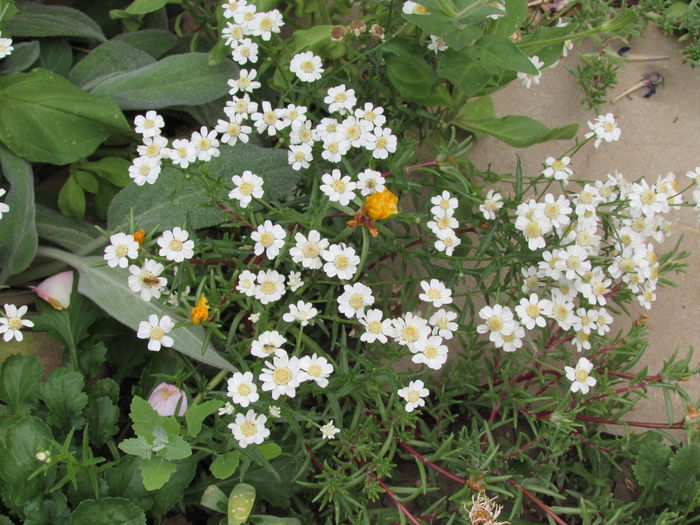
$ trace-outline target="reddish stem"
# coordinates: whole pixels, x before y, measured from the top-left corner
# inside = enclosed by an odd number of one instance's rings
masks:
[[[252,229],[256,228],[248,221],[229,208],[223,204],[217,201],[215,204],[216,206],[224,211],[229,215],[233,217],[246,226]]]
[[[554,520],[557,524],[562,525],[567,525],[565,521],[560,518],[543,502],[518,482],[512,479],[507,481],[514,486],[520,489],[525,496],[529,499],[537,506],[546,514]]]
[[[680,429],[684,428],[684,421],[682,420],[672,424],[652,422],[627,420],[619,420],[581,414],[577,414],[573,417],[577,420],[593,422],[614,425],[626,425],[635,427],[659,429]],[[537,413],[533,413],[524,408],[523,411],[540,419],[549,419],[552,413],[553,412],[549,410]]]
[[[199,265],[214,265],[235,266],[239,264],[238,261],[223,259],[210,259],[206,260],[195,258],[191,259],[187,259],[189,263]]]
[[[583,403],[588,403],[599,399],[607,397],[614,394],[620,394],[629,391],[638,389],[643,388],[649,384],[648,380],[638,384],[620,388],[616,389],[614,392],[606,393],[599,394],[588,398]]]
[[[386,484],[373,473],[371,472],[367,472],[367,475],[374,479],[384,490],[394,503],[399,509],[413,525],[421,525],[421,524],[416,517],[412,515],[410,511],[401,503],[397,497]]]
[[[413,169],[423,167],[438,166],[439,164],[437,160],[433,160],[435,161],[432,161],[405,166],[403,169],[407,171],[409,171]],[[392,174],[392,172],[384,172],[383,174],[382,172],[382,177],[386,178]]]
[[[324,467],[323,466],[320,462],[318,458],[314,453],[307,443],[304,443],[304,446],[312,461],[316,467],[319,472],[323,472],[324,471]]]
[[[462,484],[468,485],[471,489],[471,482],[468,480],[455,475],[433,463],[426,458],[411,447],[405,443],[399,441],[398,445],[419,460],[428,466],[452,480]]]
[[[513,458],[537,444],[542,438],[543,440],[544,435],[540,435],[535,439],[527,444],[522,446],[515,451],[510,453],[509,455],[504,458],[501,458],[501,461],[506,461]]]

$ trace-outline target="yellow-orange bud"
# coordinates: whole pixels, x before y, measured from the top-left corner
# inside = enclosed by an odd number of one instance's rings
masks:
[[[364,210],[369,217],[375,220],[382,220],[398,213],[398,197],[389,190],[385,188],[382,192],[374,193],[368,196],[365,201]]]
[[[196,325],[208,319],[209,315],[209,309],[206,297],[202,296],[199,300],[195,307],[191,311],[190,316],[192,323]]]
[[[133,236],[134,240],[141,246],[143,243],[145,237],[145,233],[144,229],[140,229],[140,230],[134,233]]]

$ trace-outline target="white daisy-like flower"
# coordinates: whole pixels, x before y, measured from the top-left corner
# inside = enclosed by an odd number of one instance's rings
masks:
[[[337,119],[326,117],[321,119],[321,120],[314,129],[314,139],[318,141],[322,141],[327,139],[327,138],[336,134],[337,133],[337,129],[340,123]]]
[[[278,331],[274,330],[272,331],[266,331],[260,334],[251,344],[251,354],[256,357],[262,358],[266,358],[273,354],[278,350],[282,350],[283,346],[287,341]]]
[[[275,136],[277,132],[290,125],[291,121],[287,117],[287,110],[283,108],[273,108],[268,100],[261,103],[261,111],[252,114],[251,117],[257,132],[261,134],[265,132],[270,136]]]
[[[371,133],[372,125],[362,119],[358,119],[353,116],[349,116],[344,119],[338,127],[337,130],[338,135],[345,141],[349,143],[351,147],[357,148],[364,147],[368,133]]]
[[[270,220],[266,220],[263,224],[258,226],[256,230],[251,233],[251,239],[255,242],[254,251],[255,255],[260,255],[264,253],[270,261],[274,259],[279,255],[280,249],[285,245],[284,240],[287,235],[286,231],[281,225],[273,224]]]
[[[597,380],[589,375],[593,368],[593,363],[584,357],[581,357],[574,368],[566,366],[564,367],[567,379],[572,381],[571,388],[570,386],[571,392],[575,393],[579,391],[584,394],[588,393],[591,387],[593,387],[597,384]]]
[[[448,229],[446,230],[442,230],[438,233],[436,233],[437,239],[434,244],[435,247],[438,251],[443,252],[448,256],[452,256],[454,249],[460,245],[461,241],[453,230]]]
[[[249,126],[242,124],[245,119],[244,114],[234,114],[229,116],[229,121],[219,119],[215,128],[215,131],[222,134],[219,142],[233,146],[239,141],[243,143],[248,143],[252,128]]]
[[[298,322],[302,326],[307,326],[312,319],[318,314],[318,310],[313,307],[312,303],[308,303],[301,300],[294,304],[289,304],[289,311],[283,315],[283,321],[290,323]]]
[[[237,414],[234,422],[226,426],[231,429],[233,436],[237,441],[241,448],[245,448],[249,445],[254,444],[261,444],[270,435],[270,431],[264,426],[268,418],[264,415],[258,415],[251,409],[244,415],[240,413]]]
[[[0,334],[3,334],[3,341],[8,342],[14,338],[17,342],[23,342],[23,336],[21,329],[25,327],[30,328],[35,325],[32,321],[22,318],[28,310],[28,306],[22,305],[18,309],[16,305],[10,304],[4,304],[5,317],[0,317]]]
[[[169,296],[167,300],[168,304],[175,306],[179,306],[181,297],[189,295],[190,291],[190,286],[186,286],[182,292],[178,293],[177,291],[173,291]]]
[[[350,280],[354,275],[360,262],[360,258],[356,253],[355,249],[342,243],[338,244],[330,245],[328,249],[321,252],[321,256],[326,262],[323,266],[324,271],[328,277],[337,277],[341,280]]]
[[[137,185],[141,186],[147,183],[150,184],[154,184],[158,179],[161,169],[161,163],[159,159],[146,156],[142,156],[134,159],[128,170],[129,176]]]
[[[143,266],[131,265],[128,270],[131,274],[128,278],[128,283],[129,287],[133,292],[138,293],[144,301],[150,301],[151,298],[159,298],[163,289],[167,284],[167,279],[160,276],[164,269],[164,266],[156,261],[149,259],[145,259]]]
[[[271,418],[280,418],[281,416],[281,409],[279,406],[275,405],[270,405],[268,408],[268,413]]]
[[[190,141],[197,151],[197,159],[201,161],[209,161],[213,157],[218,157],[220,154],[216,130],[209,131],[205,126],[202,126],[198,132],[197,131],[193,132]]]
[[[481,334],[489,333],[489,340],[499,346],[502,344],[504,335],[512,333],[517,324],[513,317],[512,311],[506,306],[496,304],[492,307],[487,305],[480,310],[478,316],[486,322],[477,326],[477,332]]]
[[[241,39],[245,36],[245,32],[243,26],[234,22],[228,21],[222,30],[222,37],[226,46],[233,48],[237,43]]]
[[[402,12],[405,14],[415,14],[420,15],[429,14],[429,10],[424,6],[420,4],[413,1],[405,1],[402,6]]]
[[[430,211],[433,216],[440,217],[447,215],[453,215],[459,204],[458,199],[454,197],[447,191],[443,191],[442,194],[431,197],[431,203],[433,206]]]
[[[285,292],[285,276],[274,270],[260,271],[257,276],[256,299],[260,300],[262,304],[268,304],[281,299]]]
[[[305,284],[301,277],[301,273],[293,271],[289,273],[287,283],[290,290],[294,292]]]
[[[224,112],[229,118],[233,118],[235,116],[240,116],[244,118],[253,113],[257,112],[258,107],[258,103],[251,100],[249,94],[243,94],[241,97],[233,96],[231,100],[226,102],[226,106],[224,108]]]
[[[535,55],[529,58],[532,64],[537,70],[537,74],[531,74],[523,72],[517,72],[517,78],[521,80],[524,86],[529,89],[533,84],[538,85],[540,81],[542,75],[541,70],[544,65],[544,62],[540,60],[538,56]]]
[[[442,37],[434,35],[430,35],[430,41],[427,46],[427,49],[437,54],[448,49],[448,45],[447,45]]]
[[[281,28],[284,24],[282,13],[276,9],[270,10],[272,11],[256,13],[255,17],[250,26],[251,27],[250,34],[253,36],[260,36],[264,41],[268,41],[272,38],[272,33],[279,33]]]
[[[334,420],[330,420],[329,422],[319,428],[320,432],[321,431],[323,439],[334,439],[335,435],[339,433],[341,430],[334,426]]]
[[[315,230],[311,230],[306,238],[302,233],[295,233],[296,245],[290,249],[290,254],[294,262],[298,264],[301,263],[303,267],[310,269],[317,269],[321,268],[323,264],[320,255],[329,245],[329,241],[321,236],[319,232]]]
[[[247,0],[227,0],[222,3],[223,12],[223,16],[228,19],[233,18],[236,13],[238,13],[241,8],[247,5]]]
[[[366,139],[365,148],[372,152],[373,158],[378,159],[384,159],[388,158],[389,153],[395,153],[397,146],[397,137],[393,135],[391,129],[385,128],[375,127],[371,133],[366,134]]]
[[[515,225],[516,229],[520,230],[523,234],[528,243],[528,248],[533,251],[546,247],[545,235],[551,232],[552,228],[551,224],[544,216],[542,211],[533,210],[533,213],[519,214],[516,220]],[[517,209],[524,205],[522,203]]]
[[[342,138],[337,132],[324,137],[323,141],[322,158],[332,163],[337,163],[341,162],[343,156],[349,151],[350,143]]]
[[[235,406],[231,403],[227,401],[224,405],[224,406],[218,409],[218,415],[221,416],[231,415],[235,413]]]
[[[239,77],[236,79],[231,79],[227,81],[230,88],[229,93],[231,95],[235,95],[240,92],[247,93],[251,93],[262,85],[260,82],[255,80],[258,71],[254,69],[247,70],[242,68],[239,72]]]
[[[0,59],[5,58],[10,55],[11,55],[14,49],[12,39],[7,37],[2,37],[0,32]]]
[[[607,278],[601,267],[595,267],[593,271],[593,276],[589,281],[581,285],[579,289],[580,293],[592,305],[599,305],[604,306],[607,302],[606,296],[611,290],[612,281]]]
[[[366,102],[362,108],[355,109],[354,114],[356,118],[364,120],[370,124],[372,129],[376,127],[382,127],[386,122],[386,118],[384,115],[384,109],[381,107],[375,107],[371,102]]]
[[[540,299],[536,293],[532,293],[528,298],[522,298],[519,303],[515,308],[515,310],[521,321],[528,330],[532,330],[536,326],[542,327],[546,326],[546,319],[543,317],[551,315],[552,302],[546,299]]]
[[[458,316],[456,312],[443,309],[440,309],[431,316],[428,322],[433,328],[432,333],[441,337],[446,340],[451,339],[458,328],[458,324],[454,322]]]
[[[431,332],[431,328],[426,320],[420,316],[408,311],[401,317],[392,320],[392,336],[398,344],[408,346],[427,340]]]
[[[411,381],[408,386],[398,390],[396,394],[407,401],[405,408],[406,412],[412,412],[419,407],[425,406],[425,399],[423,399],[429,395],[429,390],[424,387],[423,381],[419,380],[415,381]]]
[[[150,110],[145,115],[137,115],[134,120],[135,126],[135,132],[140,134],[144,137],[153,137],[160,134],[161,130],[164,126],[164,122],[163,117],[159,115],[156,111]]]
[[[303,125],[308,119],[306,114],[309,109],[305,106],[300,106],[293,104],[288,104],[285,109],[286,113],[286,117],[290,122],[291,128],[297,128]]]
[[[328,377],[333,373],[334,369],[333,365],[325,358],[314,353],[312,356],[304,356],[299,361],[302,372],[302,381],[314,381],[319,387],[324,388],[329,384]]]
[[[393,325],[391,319],[383,319],[383,312],[378,309],[370,309],[358,318],[365,329],[360,338],[362,342],[372,343],[376,341],[383,343],[387,343],[388,339],[393,333]]]
[[[289,138],[290,144],[306,144],[313,146],[314,140],[315,142],[314,132],[311,121],[307,120],[302,124],[295,128],[292,128]]]
[[[246,65],[248,62],[253,63],[257,62],[259,46],[250,39],[248,38],[242,38],[236,42],[236,44],[232,46],[232,59],[240,65]]]
[[[433,220],[427,222],[426,226],[436,235],[439,235],[440,232],[447,231],[451,231],[459,226],[457,219],[452,215],[445,215],[440,217],[433,217]]]
[[[185,169],[197,160],[197,149],[188,139],[175,139],[172,143],[171,147],[168,151],[168,159],[176,166]]]
[[[411,361],[418,364],[424,364],[434,370],[439,370],[447,360],[448,352],[447,346],[443,344],[443,339],[438,336],[429,336],[426,340],[411,346],[409,348],[413,354]]]
[[[129,235],[124,233],[117,233],[110,236],[110,244],[105,248],[104,257],[109,267],[114,267],[127,268],[129,259],[134,259],[138,256],[139,246],[138,242],[134,239],[133,235]]]
[[[324,70],[321,58],[310,51],[299,53],[293,56],[290,65],[290,71],[296,75],[302,82],[313,82],[320,79]]]
[[[348,318],[352,318],[356,316],[360,318],[363,316],[365,308],[374,304],[375,300],[369,287],[359,282],[352,285],[343,285],[344,293],[337,298],[339,311]]]
[[[141,321],[138,326],[137,337],[141,339],[149,339],[148,348],[151,351],[160,351],[161,347],[172,347],[174,343],[173,338],[167,335],[174,328],[175,324],[169,316],[165,315],[159,318],[156,314],[150,314],[147,321]]]
[[[9,212],[10,211],[10,207],[8,204],[4,203],[0,203],[0,219],[2,219],[2,215]],[[0,197],[4,196],[6,194],[6,190],[4,188],[0,188]]]
[[[522,347],[525,334],[525,330],[517,321],[513,329],[510,333],[502,334],[500,340],[494,344],[502,349],[506,352],[513,352]]]
[[[346,207],[355,196],[354,191],[356,188],[356,183],[351,180],[350,176],[342,176],[340,170],[334,169],[331,174],[323,174],[322,179],[323,184],[320,186],[320,190],[329,197],[329,201],[338,202]]]
[[[496,212],[502,208],[504,204],[503,201],[503,196],[499,193],[493,190],[489,190],[483,203],[479,205],[479,209],[486,220],[496,220]]]
[[[257,387],[254,382],[253,374],[250,372],[241,373],[239,372],[235,372],[232,377],[227,380],[227,396],[231,398],[233,402],[243,407],[247,407],[249,404],[254,403],[259,400],[259,395],[257,392]]]
[[[144,137],[142,145],[137,146],[137,153],[141,156],[159,160],[168,155],[169,155],[169,151],[167,147],[168,143],[168,139],[160,135],[149,137]]]
[[[257,275],[248,270],[243,270],[239,276],[236,286],[236,290],[248,296],[252,297],[257,294],[257,285],[256,283],[257,279]]]
[[[253,198],[262,198],[264,193],[263,188],[264,180],[259,176],[253,173],[249,170],[245,170],[241,175],[234,175],[231,179],[234,185],[234,189],[229,192],[228,198],[238,200],[241,207],[245,208],[251,203]]]
[[[563,194],[555,198],[553,194],[547,193],[545,197],[542,210],[543,214],[553,227],[559,230],[570,224],[570,218],[569,216],[572,212],[570,202]]]
[[[304,374],[301,368],[300,360],[296,357],[289,357],[284,350],[278,350],[274,353],[273,362],[265,361],[264,367],[258,379],[262,382],[262,391],[270,391],[273,400],[277,400],[282,394],[289,397],[295,397],[296,389],[304,378]]]
[[[374,193],[378,193],[384,191],[385,187],[385,180],[379,171],[373,170],[368,168],[359,173],[358,176],[357,189],[360,189],[362,196],[367,196]]]
[[[542,173],[546,177],[553,178],[566,184],[568,180],[574,173],[570,166],[571,160],[567,155],[560,158],[548,157],[544,160],[546,166]]]
[[[553,289],[551,299],[552,305],[550,317],[554,319],[562,330],[567,330],[571,328],[576,321],[577,318],[574,312],[575,305],[571,300],[558,289]]]
[[[255,5],[248,4],[239,7],[234,14],[233,17],[235,23],[243,27],[244,33],[252,36],[252,28],[257,10]]]
[[[344,113],[351,112],[357,102],[354,89],[346,89],[345,85],[342,84],[337,86],[332,87],[327,90],[327,95],[324,99],[324,103],[329,105],[328,111],[331,113]]]
[[[618,141],[621,135],[621,131],[616,122],[613,113],[606,113],[608,114],[598,116],[594,122],[588,122],[588,126],[592,131],[585,135],[586,138],[595,137],[594,145],[595,149],[599,147],[602,141],[609,142]]]
[[[293,145],[295,144],[289,145],[288,158],[288,162],[292,169],[296,171],[309,168],[310,164],[313,159],[312,148],[311,144],[307,143]]]
[[[452,291],[446,287],[444,283],[436,279],[432,279],[429,281],[421,281],[420,285],[424,293],[419,295],[419,299],[425,302],[430,303],[435,307],[440,307],[444,305],[450,304],[453,302],[452,295]]]
[[[176,262],[181,262],[194,256],[194,240],[189,240],[189,232],[179,227],[176,227],[171,230],[165,230],[157,240],[157,244],[160,246],[159,255],[169,260]]]

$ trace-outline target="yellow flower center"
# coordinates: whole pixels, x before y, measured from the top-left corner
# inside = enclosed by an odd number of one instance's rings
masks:
[[[346,101],[347,100],[347,96],[344,92],[340,92],[335,95],[334,100],[339,103],[342,103]]]
[[[499,316],[492,316],[486,323],[489,330],[493,332],[497,332],[501,330],[504,326],[503,319]]]
[[[526,311],[527,315],[532,318],[537,318],[540,314],[540,309],[538,305],[536,304],[531,304],[527,306]]]
[[[264,31],[270,31],[272,28],[274,24],[272,20],[268,17],[262,18],[262,19],[260,23],[260,28]]]
[[[314,71],[314,65],[312,61],[311,60],[307,60],[303,62],[302,61],[301,68],[302,70],[307,73]]]
[[[347,257],[343,255],[338,255],[334,260],[334,264],[338,269],[343,270],[347,268],[348,268],[349,264],[348,258]]]
[[[524,232],[527,237],[534,238],[541,236],[541,228],[539,223],[535,221],[530,221],[527,225]]]
[[[339,179],[340,180],[335,180],[331,185],[335,191],[339,193],[343,193],[346,189],[347,186],[346,183]]]
[[[366,111],[364,115],[364,119],[369,121],[372,122],[376,119],[376,114],[372,111]]]
[[[264,281],[261,285],[261,290],[266,294],[272,294],[276,292],[277,288],[275,281]]]
[[[357,309],[362,308],[364,305],[364,300],[361,294],[354,294],[350,297],[349,302],[349,304],[352,308]]]
[[[119,245],[115,247],[115,254],[119,257],[123,257],[127,255],[128,251],[128,247],[125,245]]]
[[[309,242],[302,247],[302,252],[305,258],[316,258],[319,254],[319,248],[315,243]]]
[[[20,330],[22,327],[22,322],[20,318],[18,317],[10,317],[12,318],[8,318],[8,325],[10,329],[15,330]]]
[[[211,146],[211,141],[207,138],[202,138],[199,142],[199,147],[201,150],[205,150],[210,148]]]
[[[439,353],[436,347],[434,346],[428,346],[424,351],[424,355],[430,359],[437,357]]]
[[[549,219],[553,219],[559,216],[560,212],[560,206],[556,203],[550,203],[545,206],[545,211],[544,209],[545,214]]]
[[[645,204],[646,205],[650,205],[654,203],[656,199],[656,193],[651,189],[646,189],[641,193],[640,198],[641,202]]]
[[[414,342],[418,339],[419,335],[419,331],[416,327],[412,325],[408,325],[402,329],[401,334],[403,339],[409,342]]]
[[[172,239],[169,243],[169,248],[173,251],[181,251],[183,247],[183,242],[177,239]]]
[[[440,329],[444,330],[448,328],[448,325],[449,321],[446,317],[442,317],[444,318],[441,318],[437,321],[436,326]]]
[[[414,7],[413,12],[413,14],[418,14],[422,15],[427,14],[429,13],[428,9],[425,6],[418,4]]]
[[[149,129],[153,128],[155,125],[155,121],[151,119],[146,119],[144,122],[144,128]]]
[[[237,393],[241,396],[247,396],[251,393],[251,389],[249,385],[244,383],[243,383],[239,385],[237,389]]]
[[[150,329],[150,338],[154,340],[159,340],[163,338],[165,334],[163,329],[159,326],[155,326]]]
[[[160,148],[161,147],[156,144],[152,144],[147,147],[146,151],[148,156],[154,157],[157,156],[160,152]]]
[[[322,375],[322,371],[321,367],[315,364],[308,367],[307,371],[308,375],[312,376],[313,377],[319,377]]]
[[[251,84],[251,80],[247,77],[240,77],[237,83],[239,88],[244,90],[248,88]]]
[[[280,367],[275,370],[273,374],[273,379],[277,385],[285,385],[290,381],[292,377],[292,373],[288,368],[284,367]]]
[[[412,390],[407,394],[406,398],[410,403],[414,404],[418,402],[420,398],[420,393],[416,390]]]
[[[269,232],[264,232],[260,237],[260,242],[264,247],[268,247],[273,244],[275,239],[274,238],[273,234]]]
[[[371,321],[368,325],[368,331],[375,334],[378,334],[382,332],[382,323],[378,321]]]
[[[552,167],[556,170],[559,171],[564,169],[565,168],[565,164],[560,160],[558,159],[552,163]]]
[[[610,122],[611,121],[606,121],[603,125],[603,127],[606,132],[610,132],[614,130],[614,123]]]
[[[355,126],[352,126],[347,129],[346,134],[347,137],[353,140],[358,139],[361,135],[361,131],[359,127]]]
[[[438,227],[441,229],[445,229],[449,228],[450,224],[450,218],[446,216],[445,217],[439,218],[437,222]]]
[[[578,382],[583,382],[588,378],[589,374],[586,370],[582,369],[578,369],[575,373],[575,377]]]
[[[561,321],[565,320],[568,316],[569,311],[564,305],[558,304],[553,308],[553,312],[554,316],[557,320]]]
[[[378,137],[376,140],[376,147],[379,148],[384,148],[386,147],[388,143],[388,139],[385,137]]]
[[[257,428],[255,423],[248,421],[247,421],[241,425],[241,431],[244,436],[249,437],[254,436],[257,432]]]
[[[338,143],[336,142],[332,142],[326,147],[329,152],[334,154],[338,152],[339,148]],[[344,183],[341,183],[341,181],[336,181],[333,183],[333,187],[336,187],[337,182],[343,184],[343,188],[345,186]]]
[[[237,123],[233,122],[235,123],[230,123],[227,129],[228,134],[234,136],[238,136],[240,133],[241,126]]]
[[[432,288],[427,292],[427,294],[428,298],[432,300],[436,300],[441,298],[441,293],[438,289]]]
[[[187,148],[183,147],[181,147],[176,150],[179,157],[182,158],[186,158],[188,153],[187,150]]]
[[[276,114],[272,111],[268,111],[263,114],[263,119],[265,123],[269,125],[273,125],[277,120],[277,118]]]
[[[239,190],[241,194],[246,196],[252,194],[254,190],[254,185],[250,182],[245,181],[247,182],[243,182],[239,187]]]
[[[579,198],[579,202],[587,205],[592,203],[593,201],[593,194],[587,191],[584,191],[580,193]]]

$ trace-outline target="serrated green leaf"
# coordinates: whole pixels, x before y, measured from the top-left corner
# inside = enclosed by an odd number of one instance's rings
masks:
[[[68,7],[58,6],[42,5],[35,2],[16,2],[20,12],[6,22],[3,30],[14,37],[43,37],[62,36],[102,41],[106,39],[99,25],[88,16],[79,10]]]
[[[131,502],[123,498],[108,497],[99,501],[91,500],[83,500],[72,514],[73,525],[146,525],[146,518],[143,510]]]
[[[669,475],[669,482],[665,487],[670,492],[679,495],[693,493],[687,489],[696,484],[700,478],[700,445],[692,444],[682,446],[676,451],[670,459],[668,467]]]
[[[151,459],[141,459],[140,466],[144,487],[150,491],[160,489],[166,484],[177,467],[174,463],[167,461],[162,458],[153,458]]]
[[[14,154],[34,162],[44,162],[54,164],[68,164],[90,155],[108,137],[116,133],[130,134],[131,130],[119,108],[108,97],[99,97],[88,94],[53,72],[43,69],[36,69],[28,73],[19,73],[0,78],[0,139]]]
[[[148,443],[144,437],[140,436],[136,438],[129,438],[124,440],[119,443],[118,447],[124,452],[147,460],[151,458],[153,454],[152,445]]]
[[[122,41],[149,54],[157,59],[161,57],[173,48],[178,43],[178,38],[172,32],[156,29],[146,29],[138,31],[121,33],[112,39],[114,41]]]
[[[136,331],[140,322],[146,320],[150,314],[162,315],[162,307],[154,302],[145,302],[127,287],[128,270],[104,266],[102,256],[79,257],[57,249],[43,247],[39,250],[43,256],[62,261],[74,267],[80,274],[78,291],[90,299],[115,319]],[[237,370],[230,363],[220,356],[211,344],[204,347],[205,331],[199,326],[184,326],[173,330],[174,348],[194,359],[218,368],[233,371]],[[171,317],[175,323],[185,320],[171,313]]]
[[[668,445],[659,441],[648,439],[640,446],[636,460],[632,467],[633,472],[639,484],[645,488],[650,490],[661,484],[666,478],[666,471],[671,451]]]
[[[117,424],[119,417],[119,408],[106,396],[94,397],[91,394],[88,405],[85,410],[85,417],[88,425],[91,443],[96,446],[100,446],[104,444],[120,430]]]
[[[164,459],[169,460],[175,460],[184,459],[192,455],[192,450],[189,444],[180,436],[176,436],[168,445],[165,450]]]
[[[87,395],[83,392],[84,384],[84,378],[80,372],[66,368],[59,368],[52,371],[46,382],[41,385],[39,392],[40,397],[49,410],[47,420],[49,424],[65,431],[75,428],[82,428],[85,422],[82,412],[88,401]]]
[[[105,42],[94,49],[72,68],[68,76],[69,80],[81,88],[87,91],[114,75],[130,71],[155,63],[155,59],[149,54],[122,41],[114,40]]]
[[[214,413],[225,404],[220,400],[210,400],[200,404],[190,406],[185,414],[185,418],[189,436],[194,437],[198,435],[201,430],[202,424],[205,418]]]
[[[207,53],[189,53],[167,57],[155,63],[130,71],[116,74],[94,85],[90,92],[96,95],[110,96],[122,109],[157,109],[180,105],[192,106],[204,104],[226,95],[229,89],[227,81],[237,75],[238,68],[232,61],[226,60],[215,66],[209,66]]]
[[[27,517],[22,525],[72,525],[71,512],[67,506],[67,499],[61,492],[53,492],[44,499],[33,499],[26,504],[23,509],[23,513]]]
[[[228,525],[241,525],[247,520],[253,508],[255,502],[256,492],[255,487],[245,483],[239,483],[234,487],[229,496],[228,501],[227,515],[228,521]]]
[[[37,401],[39,392],[40,380],[43,370],[36,358],[32,356],[12,355],[0,366],[0,400],[10,406],[15,414],[27,414]]]
[[[241,452],[237,450],[218,455],[212,462],[210,466],[210,470],[217,479],[227,479],[237,470],[240,460]]]
[[[0,74],[7,74],[24,71],[32,66],[39,57],[40,45],[38,41],[31,41],[14,44],[14,49],[11,55],[0,61]]]
[[[19,158],[5,148],[0,145],[0,165],[4,176],[10,184],[10,188],[3,201],[10,207],[10,211],[3,214],[0,230],[0,284],[4,283],[9,277],[27,268],[34,258],[38,244],[35,217],[34,183],[33,174],[30,164]]]

